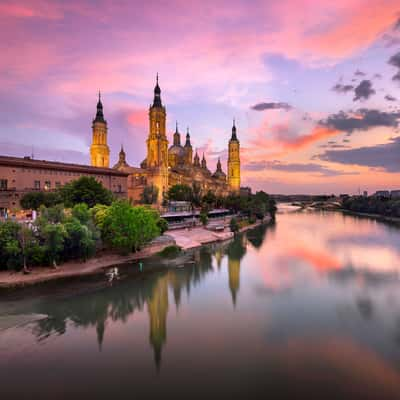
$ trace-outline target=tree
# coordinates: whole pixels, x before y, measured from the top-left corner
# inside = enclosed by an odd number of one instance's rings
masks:
[[[206,213],[202,212],[201,211],[199,218],[200,216],[200,220],[203,226],[206,226],[208,222],[208,215]]]
[[[231,217],[230,224],[230,228],[231,232],[235,233],[239,231],[239,225],[236,218],[234,216],[232,219]]]
[[[64,243],[67,233],[63,225],[59,223],[55,224],[49,224],[45,225],[42,232],[43,234],[44,242],[47,253],[48,254],[50,263],[55,267],[57,266],[57,261],[60,255],[64,248]]]
[[[46,207],[50,207],[62,201],[60,196],[58,192],[45,192],[37,191],[35,192],[29,192],[23,195],[20,201],[21,206],[23,209],[27,209],[38,210],[42,205]]]
[[[108,212],[109,208],[110,207],[105,205],[99,204],[95,205],[90,211],[91,211],[92,218],[96,227],[101,231],[102,231],[105,218]]]
[[[193,192],[192,199],[192,204],[195,206],[200,206],[201,202],[201,192],[202,192],[200,184],[198,182],[194,181],[192,185],[192,194]]]
[[[207,203],[203,203],[200,213],[200,215],[199,217],[201,222],[203,226],[206,226],[208,222],[208,215],[209,207]]]
[[[144,204],[154,204],[157,202],[158,196],[158,189],[155,185],[151,184],[152,185],[145,186],[143,191],[141,195],[141,202]]]
[[[75,204],[86,203],[90,208],[98,204],[110,205],[114,199],[112,193],[108,190],[99,182],[95,178],[83,176],[78,179],[70,182],[58,189],[62,200],[67,207],[73,207]]]
[[[102,233],[104,241],[112,248],[114,248],[124,253],[131,251],[135,251],[139,249],[145,244],[161,233],[157,225],[157,216],[154,210],[141,206],[133,207],[125,201],[116,201],[109,208],[104,219],[103,224]]]
[[[187,185],[183,184],[178,184],[169,188],[167,196],[170,201],[186,201],[191,202],[193,198],[193,191],[191,187]]]
[[[0,222],[0,268],[19,268],[21,265],[21,250],[18,238],[21,227],[18,223],[11,221],[4,222]]]
[[[160,217],[157,222],[157,225],[159,229],[161,234],[162,234],[168,230],[168,223],[166,219]]]
[[[63,249],[65,259],[66,258],[81,258],[85,261],[94,253],[96,244],[96,239],[93,231],[89,229],[89,227],[74,217],[70,217],[64,225],[66,234]]]
[[[71,213],[73,217],[77,219],[80,223],[87,225],[89,222],[91,217],[91,213],[86,203],[79,203],[81,204],[76,204],[73,208]]]
[[[206,203],[209,207],[210,208],[211,208],[216,205],[215,204],[217,200],[217,198],[215,194],[210,190],[205,194],[202,199],[202,203]]]

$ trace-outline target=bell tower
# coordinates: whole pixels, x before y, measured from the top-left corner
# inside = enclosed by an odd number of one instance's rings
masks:
[[[109,156],[110,152],[109,148],[107,144],[107,123],[104,118],[100,92],[97,105],[97,112],[92,124],[92,143],[90,149],[91,161],[91,165],[97,167],[102,167],[109,168]]]
[[[189,127],[187,128],[186,141],[184,147],[185,152],[186,156],[186,165],[190,166],[192,164],[193,152],[192,146],[190,140],[190,138]]]
[[[154,96],[153,103],[149,109],[149,133],[147,141],[147,169],[149,170],[152,182],[158,188],[159,198],[159,202],[161,202],[163,194],[168,190],[168,140],[166,136],[166,110],[161,101],[161,90],[158,81],[158,75],[157,73],[156,81],[156,85],[154,89]]]
[[[237,133],[235,124],[235,120],[233,120],[232,133],[228,148],[228,184],[232,192],[238,193],[240,190],[240,143],[237,137]]]

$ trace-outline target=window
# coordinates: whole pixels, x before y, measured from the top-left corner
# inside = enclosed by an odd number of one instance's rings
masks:
[[[122,187],[119,183],[119,185],[117,185],[118,189],[118,193],[121,193],[122,191]]]
[[[45,181],[44,189],[46,190],[50,190],[51,188],[51,182],[49,181]]]
[[[8,183],[7,179],[0,179],[0,190],[7,190]]]
[[[55,186],[57,189],[61,187],[61,183],[58,181],[56,183],[55,181]]]
[[[35,180],[34,183],[34,189],[39,190],[40,190],[40,182],[39,180]]]

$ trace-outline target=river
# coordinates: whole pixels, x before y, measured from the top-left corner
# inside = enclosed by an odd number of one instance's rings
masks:
[[[91,278],[84,282],[57,283],[3,296],[0,306],[0,371],[1,393],[3,399],[158,398],[223,398],[391,399],[400,399],[400,232],[398,228],[369,219],[326,212],[296,212],[286,209],[278,214],[275,224],[258,228],[238,237],[232,242],[202,248],[195,256],[196,262],[182,268],[156,269],[149,273],[139,272],[137,264],[121,269],[121,280],[109,283],[106,277]],[[143,270],[150,269],[149,261],[144,263]]]

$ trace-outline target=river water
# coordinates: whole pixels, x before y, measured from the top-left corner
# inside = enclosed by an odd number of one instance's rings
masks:
[[[5,399],[156,398],[215,398],[400,399],[400,229],[371,220],[334,213],[312,212],[291,212],[287,210],[278,214],[276,224],[255,229],[229,243],[204,248],[195,254],[195,262],[182,268],[158,269],[148,261],[142,268],[150,273],[139,272],[137,264],[120,270],[120,280],[109,283],[106,277],[91,278],[87,282],[56,284],[3,296],[0,305],[0,369],[1,397]]]

